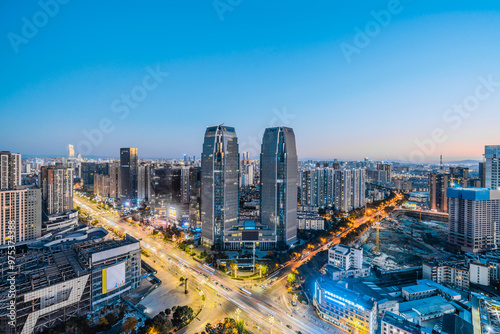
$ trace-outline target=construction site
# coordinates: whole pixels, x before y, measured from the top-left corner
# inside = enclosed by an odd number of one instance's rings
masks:
[[[434,220],[426,220],[419,217],[410,217],[406,215],[399,215],[394,218],[389,217],[376,224],[373,228],[369,229],[363,237],[363,245],[365,260],[367,264],[376,266],[385,271],[392,270],[398,270],[421,266],[424,260],[440,258],[445,258],[452,255],[445,250],[447,243],[447,222]]]

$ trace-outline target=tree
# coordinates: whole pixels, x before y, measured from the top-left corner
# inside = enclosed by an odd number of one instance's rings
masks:
[[[172,317],[172,323],[174,326],[179,327],[190,321],[193,317],[194,312],[193,311],[191,307],[187,306],[180,306],[175,309],[175,310]]]
[[[259,271],[260,277],[261,279],[263,274],[266,275],[269,269],[268,265],[264,264],[257,264],[257,268]]]
[[[180,277],[179,281],[182,282],[184,282],[185,278],[184,280],[184,277]]]
[[[293,273],[288,273],[287,278],[287,282],[291,285],[293,285],[295,283],[296,279],[296,275]]]
[[[237,273],[238,267],[237,263],[231,262],[230,267],[233,271],[236,279],[237,276]]]
[[[132,332],[134,331],[136,326],[138,323],[138,321],[133,317],[128,317],[124,322],[122,325],[121,330],[125,333]]]

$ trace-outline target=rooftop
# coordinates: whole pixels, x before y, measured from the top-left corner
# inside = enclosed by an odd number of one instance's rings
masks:
[[[384,322],[394,326],[407,332],[413,334],[420,334],[421,332],[420,326],[412,322],[411,322],[400,316],[390,312],[386,312],[382,320]]]

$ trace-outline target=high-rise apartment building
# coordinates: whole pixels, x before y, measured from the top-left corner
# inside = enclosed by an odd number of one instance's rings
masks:
[[[352,203],[353,209],[357,209],[366,206],[366,200],[365,196],[366,190],[366,170],[362,168],[357,168],[352,170]]]
[[[239,154],[237,136],[234,128],[222,125],[218,125],[207,128],[204,139],[201,161],[202,175],[201,202],[201,210],[202,232],[201,230],[202,243],[208,246],[213,246],[217,249],[224,249],[224,234],[234,226],[238,224],[239,192]]]
[[[240,184],[242,187],[246,187],[253,186],[254,184],[254,165],[249,163],[241,165],[241,173]]]
[[[391,182],[392,174],[392,165],[384,163],[380,163],[378,164],[377,165],[377,170],[385,172],[385,178],[384,176],[385,182],[389,183]]]
[[[264,133],[261,149],[260,172],[261,187],[260,206],[261,210],[260,215],[262,224],[276,231],[277,243],[277,247],[282,249],[292,244],[296,241],[297,229],[297,177],[298,163],[296,149],[295,137],[293,129],[285,127],[276,127],[274,128],[267,128]]]
[[[108,163],[104,164],[100,164],[96,165],[96,171],[94,175],[93,192],[95,196],[99,196],[105,198],[119,198],[119,178],[120,168],[119,164],[113,163]]]
[[[500,189],[500,145],[489,145],[485,147],[485,187],[493,189]]]
[[[326,206],[335,206],[336,209],[345,212],[365,206],[366,178],[366,170],[362,168],[346,169],[335,169],[327,167],[317,167],[305,169],[300,171],[301,198],[301,205]]]
[[[347,212],[351,210],[353,206],[352,205],[352,171],[348,169],[340,169],[334,171],[334,182],[335,200],[334,205],[335,209],[343,212]]]
[[[27,186],[21,186],[6,190],[0,190],[0,245],[4,245],[8,244],[9,240],[18,243],[34,239],[41,236],[41,227],[42,223],[41,210],[41,191],[37,188],[31,188]]]
[[[70,211],[73,209],[73,169],[71,168],[56,166],[45,166],[40,169],[39,184],[42,190],[42,204],[44,215],[50,215],[62,213]]]
[[[448,173],[429,173],[429,191],[430,195],[429,200],[429,206],[431,210],[436,210],[442,212],[448,212],[448,204],[447,189],[451,183],[451,175]]]
[[[448,238],[450,243],[460,246],[463,251],[468,252],[480,252],[492,249],[497,249],[500,241],[500,190],[494,190],[483,188],[448,188],[447,192],[449,200],[449,234]]]
[[[120,198],[123,200],[133,200],[137,199],[138,185],[137,175],[138,171],[138,148],[121,148],[120,151]]]
[[[21,170],[22,166],[21,161],[21,154],[13,153],[6,151],[0,151],[0,190],[6,189],[10,189],[21,185]]]
[[[137,173],[137,198],[140,200],[149,200],[151,197],[151,165],[147,163],[138,166]]]

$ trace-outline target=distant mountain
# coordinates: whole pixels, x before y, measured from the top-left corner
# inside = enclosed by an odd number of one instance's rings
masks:
[[[444,161],[445,164],[473,164],[478,163],[483,161],[481,160],[462,160],[460,161]]]

